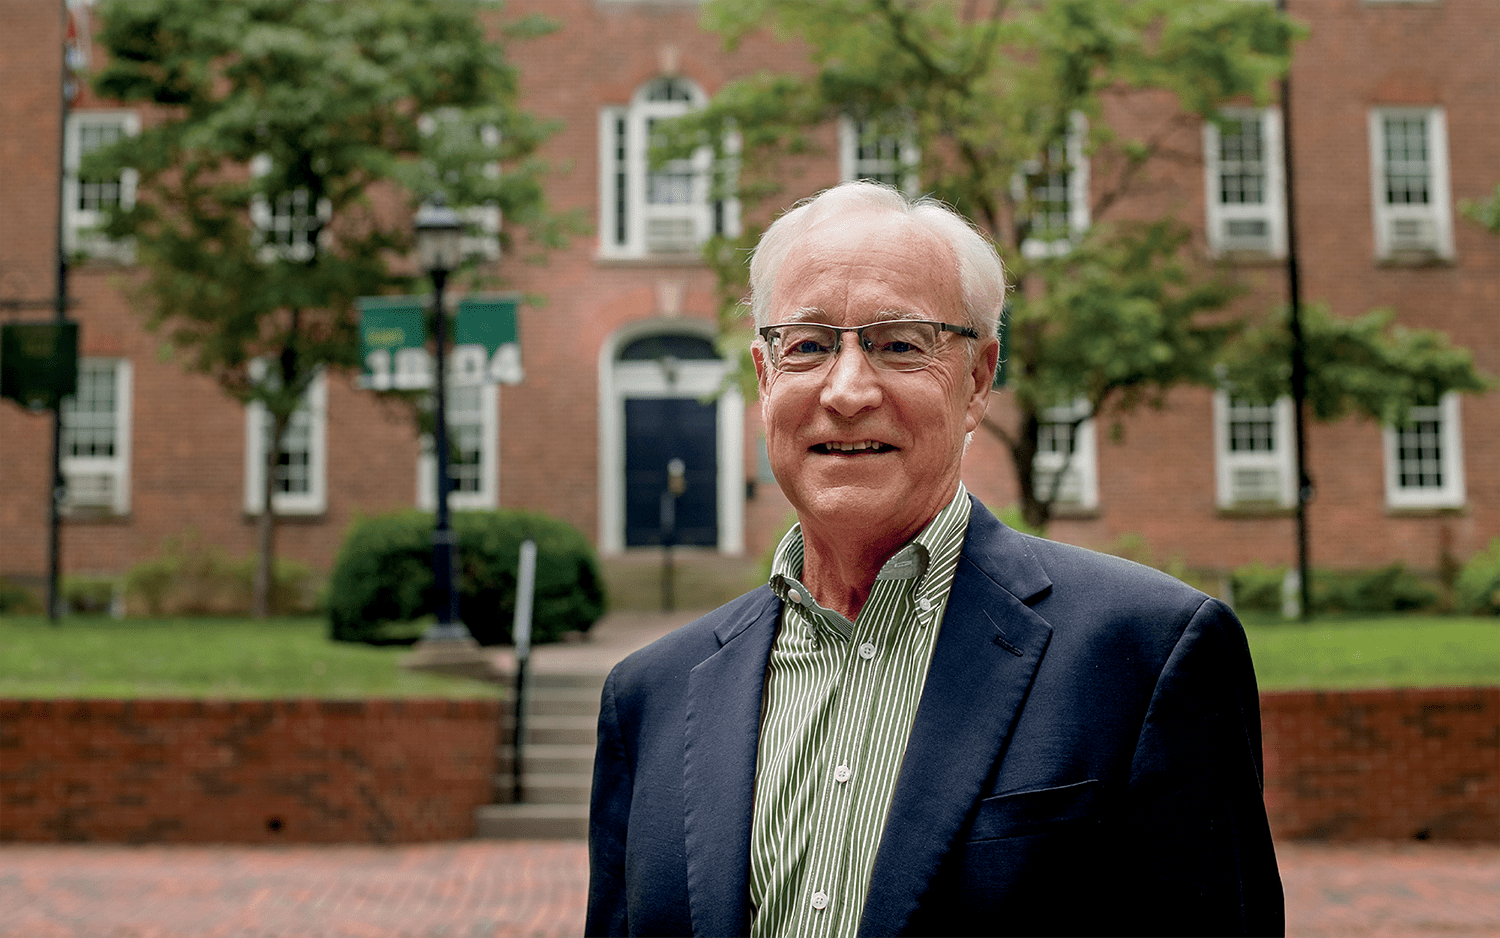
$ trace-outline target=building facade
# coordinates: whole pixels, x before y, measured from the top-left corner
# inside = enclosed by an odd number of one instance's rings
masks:
[[[593,229],[537,266],[501,256],[490,261],[513,288],[546,300],[519,313],[524,382],[454,392],[455,508],[528,507],[568,519],[610,556],[660,543],[660,501],[673,460],[681,460],[678,541],[732,556],[761,556],[792,513],[767,469],[756,403],[722,387],[730,366],[717,353],[714,282],[697,249],[710,234],[738,230],[741,206],[709,198],[701,159],[652,170],[645,156],[651,125],[708,101],[729,81],[758,71],[807,69],[799,47],[760,36],[727,53],[701,26],[692,0],[512,0],[506,14],[539,11],[562,23],[554,34],[510,47],[521,72],[524,108],[563,125],[543,153],[558,167],[547,192],[554,208],[583,210]],[[244,557],[253,550],[264,414],[236,403],[166,354],[127,299],[139,275],[127,253],[87,232],[108,202],[131,198],[132,179],[80,179],[77,161],[90,148],[139,129],[145,116],[82,92],[62,125],[59,93],[65,25],[58,0],[0,0],[0,315],[6,322],[47,318],[55,287],[53,247],[61,203],[64,241],[79,259],[69,275],[70,315],[82,325],[79,393],[63,408],[63,468],[69,491],[60,534],[64,572],[117,575],[183,537]],[[1291,122],[1303,296],[1347,316],[1389,306],[1406,326],[1442,329],[1490,375],[1500,375],[1500,240],[1460,217],[1458,202],[1486,195],[1500,178],[1500,5],[1488,0],[1290,0],[1289,8],[1312,29],[1293,62]],[[1052,537],[1105,549],[1138,538],[1155,558],[1206,571],[1295,561],[1291,406],[1253,404],[1202,388],[1172,392],[1164,408],[1125,415],[1116,434],[1108,425],[1044,426],[1039,469],[1068,466]],[[1500,535],[1500,391],[1433,401],[1400,428],[1358,419],[1308,427],[1308,459],[1318,492],[1309,512],[1313,564],[1344,569],[1400,562],[1425,573],[1451,568]],[[357,388],[355,374],[326,374],[289,432],[278,480],[279,552],[325,571],[357,515],[432,504],[432,461],[408,414]],[[1153,195],[1179,207],[1205,248],[1236,268],[1253,288],[1245,303],[1264,310],[1283,300],[1288,225],[1280,148],[1286,116],[1274,107],[1238,109],[1184,141],[1192,153]],[[51,416],[0,403],[0,576],[35,581],[46,572]],[[847,178],[872,177],[921,188],[894,175],[900,142],[867,140],[849,123],[825,128],[822,151],[788,162],[787,203]],[[970,489],[995,510],[1017,502],[1008,451],[981,431],[965,459]],[[1066,178],[1046,179],[1060,229],[1086,225],[1089,178],[1080,155]],[[263,206],[263,225],[291,244],[311,205]]]

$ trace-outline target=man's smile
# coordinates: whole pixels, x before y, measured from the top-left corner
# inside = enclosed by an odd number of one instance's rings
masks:
[[[830,455],[848,456],[855,455],[875,454],[893,451],[897,448],[884,442],[868,440],[849,442],[841,442],[833,441],[816,444],[809,448],[815,453]]]

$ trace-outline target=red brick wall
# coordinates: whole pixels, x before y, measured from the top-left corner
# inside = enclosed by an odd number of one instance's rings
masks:
[[[388,842],[461,838],[473,834],[473,808],[490,801],[499,705],[492,702],[298,700],[265,702],[121,701],[0,701],[0,842]],[[1500,687],[1379,691],[1269,693],[1262,696],[1267,802],[1274,833],[1281,839],[1494,841],[1500,837]]]
[[[1442,328],[1491,375],[1500,374],[1500,239],[1456,218],[1454,261],[1416,269],[1382,263],[1373,256],[1367,119],[1371,106],[1403,104],[1442,106],[1447,114],[1451,188],[1454,201],[1485,195],[1500,177],[1500,4],[1492,0],[1445,0],[1441,3],[1370,3],[1363,0],[1289,0],[1291,12],[1311,26],[1293,64],[1293,120],[1304,297],[1348,317],[1389,305],[1406,325]],[[715,307],[712,273],[698,262],[600,260],[596,234],[583,234],[539,265],[526,263],[527,243],[490,270],[499,285],[546,299],[520,312],[526,383],[500,389],[499,502],[558,514],[597,538],[601,505],[599,359],[607,341],[630,324],[662,316],[657,289],[681,287],[681,316],[711,322]],[[157,354],[164,337],[146,332],[124,297],[133,273],[109,262],[88,261],[75,266],[70,287],[86,356],[127,356],[134,364],[131,514],[123,518],[70,518],[62,524],[62,569],[69,573],[119,573],[160,552],[168,538],[189,533],[238,557],[254,548],[254,518],[243,511],[244,413],[208,380]],[[809,68],[801,49],[757,35],[730,53],[700,27],[696,3],[604,3],[597,0],[512,0],[503,17],[539,11],[563,24],[555,34],[507,48],[519,69],[524,107],[563,126],[543,149],[555,167],[547,196],[559,210],[579,209],[595,227],[599,218],[598,109],[627,102],[636,88],[665,69],[675,69],[712,96],[740,75]],[[1210,397],[1202,388],[1169,394],[1166,409],[1129,415],[1114,438],[1109,418],[1099,424],[1099,511],[1054,523],[1053,537],[1098,548],[1141,534],[1159,559],[1217,571],[1250,562],[1294,562],[1294,521],[1288,512],[1226,513],[1215,509]],[[1398,560],[1427,573],[1481,551],[1500,527],[1500,390],[1461,403],[1468,505],[1445,511],[1396,511],[1385,507],[1380,429],[1368,419],[1311,426],[1307,450],[1318,496],[1310,508],[1312,563],[1323,568],[1376,567]],[[52,295],[61,21],[57,0],[0,0],[0,283],[0,298],[38,300]],[[327,511],[287,521],[278,534],[278,552],[326,571],[353,518],[415,504],[417,444],[410,417],[377,403],[345,374],[329,379]],[[0,575],[35,579],[45,572],[50,420],[0,401]],[[1171,139],[1184,156],[1110,217],[1174,209],[1202,235],[1204,191],[1197,128],[1185,127]],[[970,490],[997,509],[1017,501],[1007,453],[982,430],[964,465]],[[831,130],[823,136],[824,151],[788,164],[785,193],[761,214],[834,183],[837,170]],[[761,554],[786,517],[786,503],[773,484],[763,484],[746,507],[746,553]],[[1167,126],[1159,94],[1113,97],[1107,117],[1124,135],[1154,136]],[[1279,265],[1240,268],[1252,288],[1241,308],[1260,313],[1283,302],[1285,277]],[[747,420],[746,470],[753,479],[758,433],[753,402]],[[49,316],[44,311],[0,312],[5,320]],[[84,92],[79,108],[112,108]],[[1093,176],[1099,188],[1111,177],[1102,164]],[[1000,392],[992,406],[1009,408],[1013,396]]]
[[[501,706],[495,701],[396,700],[349,701],[0,700],[0,842],[393,842],[456,839],[473,836],[475,806],[490,802]]]
[[[1267,804],[1274,832],[1286,839],[1381,840],[1435,839],[1494,843],[1500,839],[1500,687],[1276,693],[1262,695]]]

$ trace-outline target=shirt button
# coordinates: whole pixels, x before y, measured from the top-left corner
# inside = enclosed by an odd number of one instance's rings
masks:
[[[841,783],[847,782],[852,777],[852,771],[848,765],[838,765],[834,772],[834,778],[836,782]]]
[[[861,657],[867,660],[872,659],[876,653],[876,649],[873,643],[867,642],[859,647],[858,652]]]
[[[821,891],[814,893],[811,900],[811,904],[814,909],[820,911],[826,908],[829,902],[829,898],[827,894]]]
[[[801,594],[796,590],[790,590],[788,593],[788,597],[791,602],[798,605],[801,605],[803,600]]]
[[[918,599],[917,605],[920,611],[924,613],[928,612],[932,609],[933,605],[932,601],[928,597],[924,596]]]

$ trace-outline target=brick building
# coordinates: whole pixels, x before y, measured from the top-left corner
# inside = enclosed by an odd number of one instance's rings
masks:
[[[683,539],[730,556],[758,556],[790,513],[764,463],[756,406],[732,392],[703,404],[727,369],[714,351],[714,279],[695,251],[703,237],[739,224],[737,205],[709,202],[689,165],[649,173],[643,143],[649,121],[689,109],[743,74],[806,67],[796,46],[761,37],[727,54],[700,26],[692,0],[512,0],[507,12],[541,11],[563,23],[553,35],[514,46],[527,109],[564,123],[544,153],[559,166],[548,193],[556,208],[582,208],[594,228],[539,267],[498,259],[509,283],[548,301],[520,312],[524,383],[455,394],[453,419],[460,450],[455,507],[514,506],[545,510],[577,524],[610,556],[653,542],[667,455],[684,459],[688,486],[680,507]],[[0,0],[0,318],[44,319],[53,292],[61,151],[65,237],[83,257],[68,282],[84,356],[78,398],[65,409],[64,468],[70,491],[61,534],[63,571],[117,574],[160,551],[168,538],[190,534],[240,557],[252,551],[260,418],[157,352],[162,337],[146,332],[124,296],[136,273],[111,246],[83,234],[102,201],[129,197],[130,180],[78,180],[78,153],[141,124],[141,116],[82,93],[59,144],[62,19],[59,0]],[[1291,12],[1312,27],[1297,53],[1292,76],[1299,237],[1305,298],[1349,316],[1387,305],[1408,325],[1444,329],[1490,375],[1500,374],[1500,240],[1458,216],[1457,202],[1485,195],[1500,178],[1500,5],[1490,0],[1290,0]],[[1295,559],[1289,406],[1250,407],[1204,389],[1178,389],[1165,409],[1126,416],[1120,436],[1085,424],[1064,486],[1070,500],[1050,535],[1099,548],[1138,534],[1155,555],[1206,571]],[[1351,569],[1400,561],[1425,572],[1468,557],[1500,533],[1500,392],[1437,401],[1399,429],[1360,419],[1310,427],[1308,453],[1319,496],[1309,509],[1314,564]],[[279,552],[325,570],[356,515],[431,503],[431,466],[409,417],[356,388],[350,373],[320,380],[290,438],[281,487]],[[1279,194],[1281,116],[1275,107],[1234,112],[1237,120],[1186,141],[1200,158],[1166,181],[1206,247],[1231,259],[1254,288],[1248,303],[1266,309],[1283,297],[1286,221]],[[50,416],[0,404],[0,576],[37,579],[45,572]],[[824,153],[798,158],[788,201],[849,177],[882,172],[879,148],[860,149],[847,127],[827,127]],[[980,433],[966,459],[968,486],[994,508],[1016,502],[1007,452]],[[1081,209],[1087,174],[1077,173],[1064,188]]]

